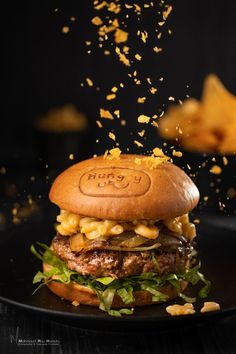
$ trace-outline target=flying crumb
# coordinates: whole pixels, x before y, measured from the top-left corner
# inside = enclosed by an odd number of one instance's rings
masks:
[[[144,136],[145,132],[144,128],[142,131],[138,132],[138,135],[142,137]]]
[[[112,100],[116,98],[116,94],[108,94],[106,97],[107,100]]]
[[[94,7],[95,10],[99,10],[106,6],[107,6],[107,2],[106,1],[102,1],[101,3],[95,6]],[[94,5],[98,3],[98,1],[97,1],[93,3],[95,4]]]
[[[162,16],[163,14],[163,19],[166,20],[169,15],[170,14],[172,10],[172,6],[171,5],[167,5],[167,7],[165,11],[163,11]]]
[[[146,31],[140,31],[142,32],[138,31],[139,35],[140,35],[141,39],[144,43],[146,43],[148,36],[148,32]]]
[[[134,140],[134,144],[135,144],[139,147],[143,147],[143,144],[136,140]]]
[[[138,97],[138,98],[137,102],[141,104],[145,103],[146,97]]]
[[[141,123],[149,123],[150,119],[151,118],[145,115],[140,115],[138,118],[138,122]]]
[[[222,159],[223,159],[223,162],[224,166],[228,165],[228,160],[224,155]]]
[[[99,26],[103,24],[103,22],[100,17],[96,16],[97,17],[94,17],[91,21],[94,25]]]
[[[104,53],[104,55],[110,55],[111,54],[109,50],[105,50]]]
[[[119,60],[124,64],[127,66],[130,66],[130,62],[128,58],[126,57],[124,53],[123,54],[118,46],[117,48],[116,46],[115,51],[119,57]]]
[[[111,3],[106,3],[106,4],[108,11],[112,12],[116,14],[118,14],[119,13],[121,9],[121,5],[119,4],[114,3],[116,2],[109,2]]]
[[[92,87],[93,86],[93,82],[90,78],[86,78],[86,83],[87,81],[88,86]]]
[[[66,34],[69,33],[70,29],[68,26],[63,26],[62,29],[62,33]]]
[[[120,117],[120,110],[115,110],[114,113],[119,119]]]
[[[171,96],[167,99],[170,101],[175,101],[175,98],[172,96]]]
[[[126,122],[123,118],[120,122],[122,126],[126,126]]]
[[[99,128],[102,128],[103,127],[102,123],[98,120],[96,120],[96,122]]]
[[[222,170],[220,166],[216,165],[213,165],[211,169],[210,168],[210,173],[218,175],[219,174],[221,174]]]
[[[116,93],[118,89],[115,85],[114,87],[112,87],[111,91],[114,93]]]
[[[74,160],[74,154],[70,154],[69,156],[69,160]]]
[[[116,137],[114,133],[110,132],[109,131],[108,137],[109,135],[109,138],[115,141],[116,139]]]
[[[135,57],[139,62],[142,58],[142,56],[141,55],[137,53],[136,55],[135,53]]]
[[[121,150],[118,148],[114,148],[110,150],[109,149],[109,154],[107,154],[107,158],[110,159],[119,159],[121,154]]]
[[[176,157],[182,157],[183,155],[183,153],[179,151],[173,150],[172,155]]]
[[[109,110],[106,110],[102,108],[100,108],[100,117],[103,118],[108,119],[112,119],[110,120],[114,119],[114,118],[110,112]]]
[[[141,8],[138,4],[134,3],[135,12],[138,14],[141,14]]]
[[[157,92],[157,89],[153,87],[151,87],[150,90],[151,93],[154,94]]]
[[[118,28],[117,28],[115,32],[114,37],[116,43],[122,43],[127,41],[128,37],[128,33]]]
[[[155,121],[154,121],[150,124],[153,126],[157,128],[159,128],[159,126],[157,122]]]

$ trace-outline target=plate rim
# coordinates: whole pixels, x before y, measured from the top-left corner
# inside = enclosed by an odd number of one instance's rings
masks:
[[[27,304],[16,301],[0,296],[0,301],[8,305],[32,312],[37,313],[37,312],[46,315],[54,317],[66,318],[75,320],[76,319],[82,319],[87,321],[91,321],[95,320],[99,322],[112,322],[116,321],[128,323],[126,322],[144,323],[161,323],[165,324],[168,322],[174,322],[178,320],[190,320],[197,319],[197,320],[206,318],[208,319],[218,317],[224,317],[232,315],[236,312],[236,306],[231,308],[216,310],[218,311],[210,311],[205,313],[197,312],[191,315],[166,316],[164,317],[156,316],[151,317],[147,316],[133,314],[135,315],[117,317],[108,315],[109,314],[104,313],[104,316],[98,316],[95,314],[87,314],[64,311],[49,309],[42,307]],[[153,306],[159,306],[158,305],[151,305]],[[81,306],[86,306],[85,304]]]

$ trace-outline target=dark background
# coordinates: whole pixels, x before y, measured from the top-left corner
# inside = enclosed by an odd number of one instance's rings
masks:
[[[145,152],[135,148],[131,142],[133,132],[141,128],[136,126],[137,114],[155,114],[168,105],[168,96],[184,99],[188,95],[199,98],[204,77],[211,72],[216,73],[230,91],[236,94],[236,19],[236,0],[220,2],[212,0],[168,1],[174,8],[163,29],[163,34],[160,42],[155,41],[156,35],[154,31],[155,25],[160,19],[155,11],[144,11],[139,23],[136,16],[129,16],[127,31],[131,34],[128,44],[132,53],[138,52],[143,55],[143,60],[136,63],[134,67],[128,68],[119,62],[116,55],[104,56],[98,45],[97,27],[91,24],[91,19],[96,15],[104,17],[101,13],[93,10],[92,1],[40,1],[12,3],[5,12],[7,23],[4,27],[5,40],[4,59],[4,83],[3,90],[6,95],[2,102],[3,112],[0,133],[0,160],[3,164],[7,161],[25,161],[33,164],[38,155],[33,132],[33,120],[39,115],[44,114],[52,107],[72,103],[80,110],[86,113],[90,123],[90,129],[86,140],[90,141],[85,153],[89,156],[95,153],[103,153],[105,148],[114,146],[104,131],[100,131],[94,121],[99,118],[99,107],[111,109],[121,108],[122,116],[127,122],[127,127],[107,123],[107,130],[115,128],[121,148],[131,147],[131,151]],[[136,86],[126,75],[135,68],[142,78],[151,77],[154,86],[158,87],[158,95],[149,95],[145,105],[138,105],[136,101],[138,96],[146,96],[148,85]],[[126,86],[114,101],[106,102],[105,97],[110,88],[122,81]],[[158,143],[158,137],[155,128],[150,128],[144,150],[155,147]],[[149,31],[149,40],[146,45],[138,44],[136,33],[139,28]],[[89,76],[100,89],[79,86]],[[91,55],[87,54],[86,39],[93,42]],[[150,49],[155,45],[163,47],[163,52],[156,54]],[[62,33],[61,28],[68,25],[71,31],[66,35]],[[117,15],[110,13],[111,17],[122,17],[121,13]],[[168,27],[174,33],[170,36],[167,32]],[[70,21],[71,16],[77,17],[75,22]],[[96,137],[100,138],[100,144],[95,143]],[[162,83],[158,81],[161,76],[165,77]],[[143,1],[136,1],[139,5]]]

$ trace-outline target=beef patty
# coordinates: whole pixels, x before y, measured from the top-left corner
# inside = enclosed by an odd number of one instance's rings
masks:
[[[193,249],[189,243],[181,247],[172,248],[169,252],[161,247],[157,250],[153,251],[145,251],[141,252],[135,251],[131,252],[125,251],[116,251],[97,249],[99,250],[92,250],[82,253],[75,253],[70,250],[69,237],[57,234],[52,241],[52,246],[54,253],[64,260],[69,269],[74,270],[83,275],[91,275],[97,277],[109,276],[117,278],[122,278],[130,276],[139,275],[144,272],[155,272],[160,275],[173,272],[180,272],[184,270],[189,261],[189,255]]]

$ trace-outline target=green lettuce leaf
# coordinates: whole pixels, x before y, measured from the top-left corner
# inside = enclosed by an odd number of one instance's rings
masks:
[[[100,309],[113,316],[121,316],[123,313],[129,315],[133,313],[133,309],[125,309],[115,310],[111,309],[112,303],[115,295],[119,296],[125,304],[132,304],[135,300],[133,295],[134,291],[145,290],[152,294],[152,300],[154,301],[163,302],[168,300],[168,296],[162,293],[160,290],[164,285],[172,284],[177,290],[179,296],[188,302],[193,302],[196,298],[191,298],[180,292],[180,284],[181,280],[185,280],[194,285],[201,281],[204,285],[198,294],[199,297],[204,298],[208,295],[211,285],[210,281],[206,280],[201,272],[199,272],[200,267],[200,263],[194,267],[182,273],[173,273],[160,276],[153,272],[145,273],[135,276],[128,277],[124,279],[117,279],[110,277],[102,277],[96,278],[92,276],[84,276],[76,272],[69,269],[64,262],[57,256],[53,252],[48,246],[42,243],[37,243],[39,250],[37,250],[32,244],[31,248],[31,252],[39,259],[43,262],[50,265],[51,269],[48,271],[38,271],[34,277],[33,284],[40,283],[40,285],[35,289],[34,293],[42,286],[53,280],[66,284],[73,282],[90,287],[97,295],[100,302]],[[56,275],[56,280],[52,277]]]
[[[130,285],[127,286],[123,288],[117,289],[117,293],[125,304],[129,304],[134,302],[135,300],[134,296],[133,295],[133,287]]]
[[[96,278],[96,281],[102,283],[104,285],[108,285],[115,280],[113,279],[115,278],[109,277],[103,277],[99,278]]]

